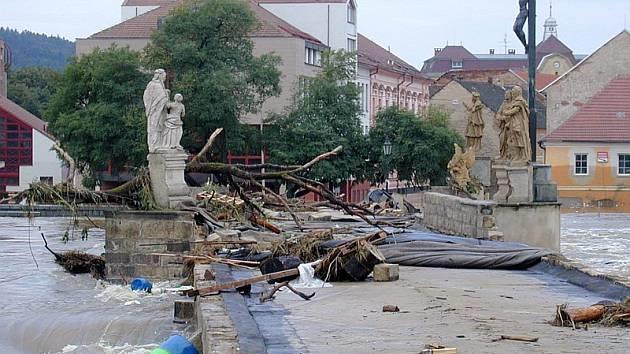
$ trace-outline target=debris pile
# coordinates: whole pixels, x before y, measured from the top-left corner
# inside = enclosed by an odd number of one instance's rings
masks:
[[[615,326],[630,326],[630,297],[626,297],[624,301],[619,303],[615,303],[610,301],[604,301],[587,307],[581,308],[569,309],[567,304],[557,305],[556,310],[556,316],[554,320],[549,322],[552,326],[567,327],[571,327],[578,330],[582,324],[586,330],[588,323],[595,323],[601,325],[610,327]]]

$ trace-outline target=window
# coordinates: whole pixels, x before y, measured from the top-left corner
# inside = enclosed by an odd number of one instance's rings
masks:
[[[575,175],[588,175],[588,154],[575,154]]]
[[[305,63],[310,65],[321,66],[321,51],[315,48],[310,47],[306,47],[305,50]]]
[[[45,177],[40,177],[40,182],[47,184],[51,186],[53,185],[53,177],[47,176]]]
[[[355,39],[348,38],[347,41],[347,51],[350,52],[354,52],[357,50],[356,41]]]
[[[351,1],[348,5],[347,14],[347,22],[352,24],[356,24],[356,9]]]
[[[463,68],[463,61],[452,61],[452,68]]]
[[[619,154],[618,156],[619,158],[618,175],[629,175],[630,177],[630,154]]]

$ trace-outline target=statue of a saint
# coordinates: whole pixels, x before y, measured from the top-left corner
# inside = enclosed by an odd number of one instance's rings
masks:
[[[501,134],[502,148],[501,147],[502,158],[511,161],[519,161],[526,162],[531,160],[532,153],[530,145],[529,126],[529,110],[528,105],[522,94],[522,88],[516,85],[510,92],[511,101],[508,106],[502,109],[500,118],[502,126]]]
[[[183,103],[183,96],[177,93],[174,97],[174,101],[167,104],[168,112],[167,118],[164,124],[163,139],[161,143],[163,147],[167,147],[171,149],[183,149],[180,143],[183,133],[183,123],[182,119],[185,115],[185,107]]]
[[[507,145],[508,134],[506,134],[507,130],[507,120],[508,116],[504,113],[511,108],[512,100],[512,93],[510,89],[505,92],[505,98],[496,115],[497,122],[499,127],[500,137],[499,135],[500,147],[500,160],[508,160],[508,143]]]
[[[465,134],[466,138],[466,148],[472,148],[477,153],[481,148],[481,143],[485,124],[482,116],[483,110],[483,106],[480,100],[480,94],[477,92],[473,92],[472,105],[470,106],[465,103],[463,103],[468,112],[468,122]]]
[[[472,181],[470,176],[470,172],[475,162],[475,153],[474,149],[469,147],[465,153],[458,144],[454,144],[455,152],[451,160],[448,164],[448,168],[451,178],[452,185],[458,190],[463,191],[469,191],[469,185]]]
[[[146,114],[148,120],[147,125],[147,136],[149,151],[151,154],[162,146],[161,142],[163,134],[164,126],[167,116],[167,106],[169,99],[167,91],[165,87],[166,73],[162,68],[155,70],[153,79],[149,82],[144,92],[143,98]]]
[[[515,22],[513,29],[515,33],[525,48],[526,55],[528,52],[528,47],[526,38],[525,34],[523,30],[525,23],[528,18],[529,13],[528,4],[528,0],[519,0],[519,6],[520,10]]]

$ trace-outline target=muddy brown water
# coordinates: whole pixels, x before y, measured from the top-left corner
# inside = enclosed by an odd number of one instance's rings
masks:
[[[87,241],[81,241],[81,230],[76,229],[73,237],[66,244],[62,240],[65,231],[72,228],[72,221],[68,219],[38,218],[0,218],[0,287],[0,352],[4,354],[61,353],[148,353],[172,334],[181,332],[187,329],[172,323],[173,299],[175,295],[167,294],[146,295],[133,293],[126,287],[109,285],[98,282],[88,275],[70,275],[55,263],[53,257],[43,246],[40,232],[44,232],[52,250],[79,250],[94,254],[101,254],[104,250],[104,231],[94,228],[90,229]]]

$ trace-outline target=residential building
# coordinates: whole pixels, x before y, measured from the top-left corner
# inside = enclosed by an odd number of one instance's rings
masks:
[[[356,51],[358,39],[357,22],[357,4],[355,0],[255,0],[259,5],[285,21],[305,32],[310,34],[329,47],[336,50],[343,49],[351,52]]]
[[[254,44],[254,54],[259,55],[269,53],[273,53],[281,57],[281,63],[278,69],[282,72],[281,83],[282,94],[278,97],[269,98],[264,104],[259,113],[241,117],[241,122],[254,125],[260,125],[270,112],[281,113],[292,101],[295,89],[309,77],[315,76],[320,69],[321,52],[328,47],[319,40],[290,24],[257,4],[256,0],[246,1],[262,25],[257,30],[249,35]],[[181,0],[171,0],[165,5],[159,5],[167,0],[143,0],[143,4],[151,4],[157,7],[90,36],[85,39],[77,39],[76,49],[78,55],[89,53],[96,48],[107,48],[114,44],[121,46],[128,46],[134,50],[142,50],[149,42],[152,34],[158,27],[160,21],[182,2]],[[124,2],[128,4],[131,0]]]
[[[613,79],[558,127],[544,139],[543,144],[546,151],[546,163],[552,165],[552,177],[558,185],[559,197],[565,206],[584,207],[592,206],[613,207],[626,211],[630,210],[630,73]]]
[[[374,126],[376,114],[382,109],[392,106],[397,106],[419,114],[429,105],[429,86],[431,82],[414,67],[389,51],[363,35],[359,34],[358,64],[360,76],[363,80],[367,73],[369,77],[369,87],[362,86],[363,89],[369,89],[367,95],[369,101],[361,103],[368,108],[369,126]]]
[[[541,91],[547,96],[547,131],[552,132],[560,126],[576,113],[599,92],[605,88],[613,79],[620,75],[630,75],[630,34],[629,30],[624,30],[602,46],[563,75],[559,77]]]
[[[481,149],[477,154],[477,157],[490,158],[497,158],[500,154],[499,128],[496,119],[496,115],[504,100],[506,91],[514,86],[501,86],[486,82],[452,80],[431,95],[430,105],[442,108],[450,113],[449,126],[464,137],[468,122],[468,113],[464,103],[471,105],[472,92],[479,92],[481,102],[484,106],[482,114],[485,123]],[[537,119],[537,133],[542,135],[546,124],[545,107],[542,100],[538,97],[537,102],[539,109]],[[537,153],[538,160],[542,161],[543,153],[541,149]],[[528,93],[524,92],[526,98]]]
[[[0,38],[0,153],[0,192],[17,192],[26,189],[32,182],[60,183],[62,179],[62,165],[55,152],[51,151],[55,140],[47,131],[45,122],[30,113],[6,97],[6,70],[10,64],[10,53],[5,43]]]
[[[125,0],[121,7],[121,21],[125,21],[132,18],[143,14],[149,11],[156,9],[161,6],[170,4],[174,0]]]

